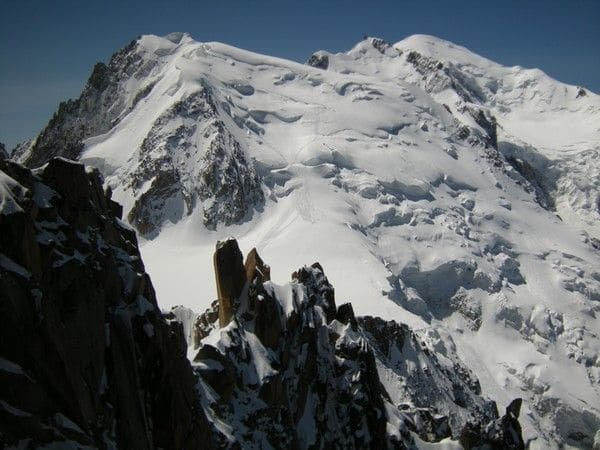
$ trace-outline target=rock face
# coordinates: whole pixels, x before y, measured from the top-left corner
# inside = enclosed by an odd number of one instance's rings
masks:
[[[186,337],[193,312],[180,307],[163,316],[158,308],[152,285],[140,258],[134,231],[120,221],[121,208],[104,192],[98,172],[58,157],[34,172],[7,160],[0,160],[0,444],[10,448],[60,446],[111,448],[246,448],[270,446],[274,448],[414,448],[416,436],[432,443],[451,436],[468,447],[491,445],[500,448],[523,448],[518,419],[520,402],[510,404],[505,416],[499,419],[494,403],[481,397],[478,381],[439,338],[418,334],[397,323],[368,317],[357,319],[349,303],[336,308],[334,291],[318,262],[295,272],[288,286],[276,286],[269,281],[270,269],[253,248],[244,263],[236,240],[219,241],[213,258],[219,300],[196,321],[194,341],[199,347],[192,367],[186,357]]]
[[[441,344],[452,354],[469,355],[470,368],[483,380],[486,394],[502,400],[523,396],[525,438],[539,448],[568,445],[590,448],[600,420],[600,318],[600,130],[600,95],[554,81],[538,70],[500,66],[457,45],[429,36],[412,36],[392,45],[369,37],[343,53],[317,52],[308,66],[241,50],[224,44],[197,42],[181,33],[164,37],[144,36],[115,55],[109,63],[97,65],[80,99],[62,105],[49,126],[30,144],[12,150],[10,157],[38,167],[54,155],[73,155],[100,170],[129,223],[149,240],[146,264],[152,272],[163,274],[155,283],[164,306],[185,303],[201,311],[211,305],[214,287],[195,272],[213,248],[210,236],[237,233],[259,237],[261,245],[273,252],[273,262],[289,267],[308,244],[313,246],[314,258],[335,269],[337,296],[351,301],[356,313],[398,320],[405,318],[437,331],[424,336],[443,367],[453,361],[438,350]],[[218,326],[218,303],[197,322],[196,344]],[[276,344],[283,321],[258,320],[256,326],[270,346]],[[326,320],[353,321],[348,308],[324,308]],[[429,421],[432,436],[443,428],[436,415],[426,411],[416,415],[414,421]],[[450,385],[423,396],[419,408],[436,398],[455,392]],[[392,362],[389,376],[403,383],[403,366]],[[183,247],[187,257],[171,261],[162,256]],[[278,317],[277,309],[255,304],[268,317]],[[178,312],[172,318],[193,324],[195,313],[186,318]],[[452,351],[446,331],[452,336],[458,350]],[[489,341],[494,341],[499,351],[489,352]],[[253,286],[246,272],[248,291],[260,289]],[[456,413],[446,410],[441,417],[455,417]],[[273,294],[279,301],[286,296],[277,290]],[[173,269],[178,276],[163,276]],[[184,290],[177,280],[187,280]]]
[[[136,51],[138,41],[133,41],[113,55],[108,65],[101,62],[96,64],[79,98],[62,102],[46,127],[32,143],[31,147],[22,152],[22,162],[30,167],[38,167],[57,155],[72,159],[78,158],[83,147],[83,139],[106,132],[118,123],[123,113],[134,106],[125,103],[121,83],[130,77],[141,78],[147,76],[151,68],[142,59]],[[138,101],[144,96],[141,91]]]
[[[64,159],[53,159],[43,168],[34,173],[11,161],[0,160],[0,444],[4,447],[36,447],[46,445],[109,448],[199,448],[211,445],[211,434],[195,388],[195,378],[186,356],[186,347],[181,323],[164,321],[157,305],[152,285],[141,261],[134,231],[119,220],[120,207],[104,194],[98,171],[87,172],[84,166]]]
[[[233,316],[233,312],[238,302],[246,281],[246,274],[241,253],[236,240],[231,239],[223,242],[218,242],[214,256],[214,265],[219,305],[219,323],[220,327],[226,326],[231,320]]]
[[[323,54],[318,53],[315,53],[307,60],[306,64],[313,67],[324,70],[327,70],[329,64],[329,60],[328,56]]]
[[[405,325],[372,317],[356,318],[349,303],[336,308],[333,289],[318,262],[294,272],[290,285],[278,288],[265,278],[266,266],[254,248],[247,257],[245,286],[242,282],[241,250],[233,239],[216,244],[215,265],[220,301],[197,319],[195,343],[200,346],[193,363],[203,391],[212,393],[205,402],[205,411],[212,423],[230,424],[228,431],[219,437],[219,445],[226,448],[251,447],[258,442],[277,448],[414,448],[414,436],[434,443],[448,436],[472,447],[489,445],[493,448],[524,448],[518,421],[519,407],[511,403],[505,416],[499,418],[495,403],[482,397],[478,381],[439,336],[415,333]],[[217,327],[215,309],[221,309],[221,293],[226,291],[238,301],[227,303],[229,320],[224,327]],[[218,311],[219,322],[223,315]]]
[[[210,86],[202,86],[182,96],[164,111],[151,119],[151,126],[135,151],[135,155],[125,163],[102,164],[104,169],[115,171],[116,180],[109,180],[108,184],[115,188],[128,189],[127,195],[121,199],[127,206],[125,214],[129,222],[146,238],[155,238],[165,222],[175,223],[193,212],[197,206],[202,211],[204,224],[210,229],[215,229],[218,224],[230,225],[244,221],[251,215],[254,208],[261,208],[264,201],[264,194],[252,160],[248,158],[237,140],[229,131],[220,117]],[[107,132],[115,127],[137,107],[143,107],[143,103],[156,87],[158,80],[152,76],[166,63],[160,57],[160,51],[153,52],[136,40],[114,54],[108,64],[97,62],[79,98],[62,102],[44,130],[30,143],[23,143],[13,152],[13,159],[33,168],[41,166],[56,156],[79,160],[84,149],[84,140]],[[93,155],[87,163],[97,163]],[[169,41],[174,46],[180,41]],[[129,205],[131,196],[135,200]]]
[[[270,266],[264,263],[264,262],[257,252],[256,248],[253,248],[249,253],[245,262],[246,280],[254,281],[256,277],[260,283],[270,281]]]
[[[485,426],[469,424],[462,430],[460,437],[460,443],[467,450],[480,448],[505,449],[519,449],[524,448],[524,444],[521,434],[521,428],[518,419],[522,402],[522,399],[514,399],[507,408],[504,416],[491,422]]]
[[[0,159],[7,159],[8,157],[8,155],[6,151],[5,146],[3,143],[0,143]]]
[[[135,199],[133,206],[128,213],[128,220],[139,232],[147,237],[155,237],[164,221],[175,223],[187,215],[191,214],[196,207],[200,207],[203,214],[203,221],[207,228],[214,229],[220,223],[229,225],[240,222],[256,207],[260,207],[265,200],[260,181],[252,162],[247,157],[237,141],[218,118],[215,102],[208,88],[204,87],[176,103],[156,120],[136,154],[139,163],[122,169],[122,177],[127,183]]]

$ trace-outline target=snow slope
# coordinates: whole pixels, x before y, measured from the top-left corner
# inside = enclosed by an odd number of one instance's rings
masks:
[[[252,53],[219,43],[200,43],[183,33],[165,37],[141,36],[134,48],[137,71],[119,85],[121,111],[108,132],[87,137],[79,160],[99,168],[132,223],[150,224],[141,250],[163,308],[181,304],[201,312],[216,298],[210,257],[215,241],[234,235],[246,251],[253,247],[274,267],[273,280],[280,284],[300,264],[320,261],[336,291],[338,302],[350,301],[358,315],[373,315],[404,322],[417,329],[432,329],[452,345],[481,381],[483,392],[504,405],[517,396],[524,397],[524,435],[534,449],[566,444],[584,448],[600,426],[600,244],[600,97],[589,91],[555,81],[539,70],[500,66],[463,48],[430,36],[416,35],[392,45],[376,39],[366,39],[344,54],[316,53],[320,68]],[[208,173],[229,173],[216,186],[243,186],[240,192],[204,190]],[[208,158],[215,147],[226,154],[222,159]],[[232,198],[225,211],[214,212],[214,206]]]

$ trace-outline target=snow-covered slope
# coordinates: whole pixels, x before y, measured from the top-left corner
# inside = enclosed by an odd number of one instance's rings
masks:
[[[415,35],[393,45],[369,37],[344,54],[316,53],[305,65],[248,52],[219,43],[200,43],[181,33],[164,37],[144,36],[116,54],[108,66],[97,66],[80,100],[63,105],[48,127],[19,158],[34,166],[57,154],[74,157],[99,168],[130,221],[145,237],[141,250],[163,306],[183,304],[201,313],[216,297],[209,258],[215,241],[233,235],[246,250],[254,246],[276,269],[272,279],[280,284],[299,263],[319,260],[335,288],[339,302],[351,301],[357,314],[395,319],[421,330],[432,329],[453,346],[480,380],[483,392],[502,404],[524,396],[523,431],[534,449],[562,443],[585,448],[600,425],[600,240],[600,157],[600,97],[587,90],[557,82],[538,70],[503,67],[453,44],[429,36]]]

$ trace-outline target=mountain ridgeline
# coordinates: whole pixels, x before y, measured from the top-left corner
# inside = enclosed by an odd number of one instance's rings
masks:
[[[144,270],[133,230],[120,221],[120,207],[103,192],[98,173],[59,157],[35,173],[7,160],[0,161],[2,184],[0,299],[2,314],[0,358],[0,440],[5,448],[39,447],[52,444],[70,447],[127,448],[265,448],[415,448],[414,435],[431,442],[454,436],[469,449],[485,443],[500,448],[524,448],[518,419],[520,400],[513,402],[500,419],[494,403],[481,397],[478,381],[452,354],[435,355],[407,326],[371,317],[356,318],[349,303],[336,308],[333,289],[319,264],[299,269],[287,289],[268,283],[269,268],[253,250],[244,264],[236,240],[218,242],[214,260],[219,296],[214,333],[209,345],[196,338],[197,353],[191,365],[186,356],[186,344],[181,323],[160,313],[149,277]],[[379,379],[378,367],[385,367],[399,377],[407,376],[407,360],[424,367],[421,373],[408,376],[403,404],[396,404]],[[198,319],[195,334],[201,333],[200,323],[213,324],[210,314]]]
[[[600,438],[600,150],[600,97],[587,89],[558,82],[537,69],[502,66],[453,43],[423,34],[394,43],[368,36],[344,53],[317,51],[303,64],[254,53],[216,42],[197,42],[183,32],[163,36],[143,35],[115,53],[108,63],[97,63],[79,98],[63,102],[38,137],[3,153],[2,220],[9,227],[0,253],[10,313],[13,353],[6,353],[1,371],[48,392],[46,404],[27,403],[18,394],[3,400],[3,411],[13,411],[9,431],[13,444],[32,432],[36,439],[69,439],[94,446],[127,447],[123,418],[129,416],[146,447],[195,447],[199,436],[207,436],[205,446],[322,448],[448,445],[545,448],[591,448]],[[74,314],[95,321],[85,339],[59,338]],[[124,375],[136,397],[118,405]],[[21,311],[15,297],[39,306]],[[85,376],[69,379],[64,372],[83,369]],[[317,260],[321,264],[294,271],[299,263]],[[50,378],[70,384],[52,391]],[[125,374],[114,372],[133,354]],[[255,249],[243,260],[239,247]],[[165,415],[167,408],[177,408],[179,417]],[[57,309],[37,317],[39,307]],[[83,405],[70,404],[85,392]],[[27,337],[29,327],[45,330]],[[45,303],[40,293],[58,301]],[[34,361],[49,358],[43,368]],[[74,334],[85,328],[74,323]]]

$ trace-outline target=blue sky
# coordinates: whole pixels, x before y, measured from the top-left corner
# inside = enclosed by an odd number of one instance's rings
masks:
[[[11,147],[18,141],[35,136],[47,122],[61,100],[78,96],[95,62],[99,60],[107,61],[111,54],[140,34],[166,34],[173,31],[187,31],[198,41],[219,41],[254,51],[304,62],[313,51],[323,49],[335,52],[348,50],[365,35],[377,36],[393,42],[415,33],[431,34],[455,42],[502,64],[540,68],[556,79],[600,92],[600,0],[444,1],[440,0],[352,1],[199,1],[91,1],[0,0],[0,141]]]

